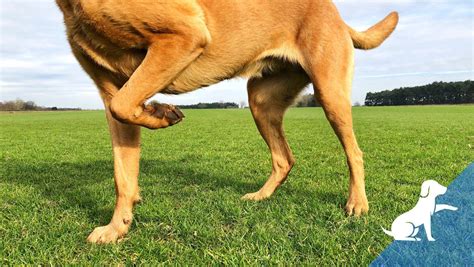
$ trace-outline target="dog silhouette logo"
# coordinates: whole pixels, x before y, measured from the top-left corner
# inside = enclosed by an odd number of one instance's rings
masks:
[[[447,188],[432,180],[429,180],[422,183],[420,197],[414,208],[396,218],[392,224],[390,232],[382,227],[382,230],[388,235],[399,241],[421,241],[421,238],[415,236],[419,233],[419,227],[423,224],[428,240],[431,241],[436,241],[432,236],[431,227],[431,218],[433,214],[443,210],[457,211],[459,209],[453,206],[442,204],[436,204],[436,200],[437,196],[443,195],[447,192]]]

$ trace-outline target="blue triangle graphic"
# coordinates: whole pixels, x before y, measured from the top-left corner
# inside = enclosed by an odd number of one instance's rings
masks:
[[[425,232],[421,229],[417,236],[423,240],[419,242],[395,241],[389,245],[376,260],[372,262],[370,266],[474,266],[474,163],[472,163],[464,172],[451,183],[445,195],[440,196],[435,200],[439,204],[447,204],[460,208],[456,211],[441,211],[432,215],[432,234],[436,241],[432,242],[427,241]]]

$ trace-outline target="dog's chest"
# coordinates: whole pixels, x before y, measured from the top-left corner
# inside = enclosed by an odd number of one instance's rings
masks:
[[[105,37],[95,38],[90,36],[97,35],[94,33],[83,31],[84,32],[73,34],[70,38],[71,44],[96,63],[102,67],[112,72],[129,78],[135,70],[136,70],[143,60],[146,53],[146,49],[132,48],[125,48],[116,44],[113,39],[108,39]]]
[[[146,52],[147,43],[145,37],[130,23],[109,14],[105,11],[100,9],[89,11],[79,2],[75,2],[67,7],[70,9],[65,11],[65,20],[68,31],[68,37],[72,46],[84,54],[100,66],[112,72],[128,77],[132,74],[144,59]]]

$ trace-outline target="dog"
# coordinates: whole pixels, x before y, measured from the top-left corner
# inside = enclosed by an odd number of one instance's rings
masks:
[[[431,217],[433,214],[443,210],[457,211],[458,208],[448,205],[442,204],[436,205],[436,197],[445,194],[447,190],[447,188],[432,180],[428,180],[422,184],[420,196],[419,200],[414,208],[396,218],[393,223],[390,231],[383,228],[382,229],[387,235],[392,236],[395,240],[404,241],[421,241],[421,239],[415,236],[419,233],[419,227],[423,224],[428,240],[431,241],[436,241],[432,236],[431,227]]]
[[[165,1],[147,0],[128,1],[112,0],[95,1],[87,0],[55,0],[64,15],[67,37],[73,53],[84,70],[96,84],[104,103],[113,146],[116,205],[110,224],[95,229],[88,237],[88,241],[94,243],[112,243],[124,236],[130,228],[133,207],[140,199],[138,183],[140,144],[140,126],[152,129],[166,128],[179,122],[185,117],[178,108],[167,104],[145,103],[156,94],[182,94],[238,76],[249,78],[248,87],[249,105],[258,129],[271,151],[273,168],[267,182],[259,191],[245,195],[242,199],[257,201],[269,198],[286,179],[295,162],[283,131],[282,120],[286,110],[305,87],[312,82],[316,96],[345,151],[350,172],[349,196],[346,207],[347,214],[359,216],[369,210],[365,189],[363,157],[354,133],[350,98],[354,64],[354,48],[367,50],[379,47],[398,25],[398,13],[394,12],[365,32],[358,32],[345,24],[331,0],[281,0],[259,1],[197,0],[169,0]]]

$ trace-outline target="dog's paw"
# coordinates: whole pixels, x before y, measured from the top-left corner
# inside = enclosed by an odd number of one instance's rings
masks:
[[[252,201],[261,201],[266,199],[270,197],[272,195],[270,194],[266,194],[259,191],[258,192],[252,193],[247,194],[242,197],[241,200]]]
[[[126,233],[126,231],[120,230],[110,224],[105,226],[95,228],[93,232],[91,233],[87,239],[88,243],[101,244],[106,244],[115,243],[121,239]]]
[[[147,105],[146,104],[144,111],[151,115],[151,116],[159,119],[165,121],[165,123],[164,123],[166,127],[172,126],[180,122],[185,118],[184,114],[180,111],[180,109],[172,105],[165,104],[159,103],[152,103]],[[162,123],[161,123],[161,127],[164,124]]]
[[[366,197],[350,197],[345,207],[346,213],[350,216],[354,216],[358,217],[364,214],[368,213],[369,207],[369,205]]]

